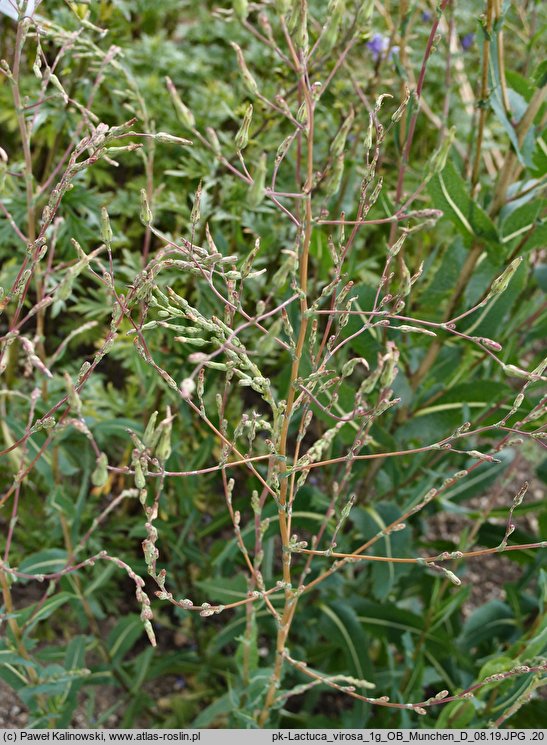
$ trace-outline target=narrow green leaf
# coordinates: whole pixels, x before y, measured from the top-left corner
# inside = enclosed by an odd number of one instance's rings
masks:
[[[479,204],[469,196],[469,186],[456,170],[453,164],[449,162],[441,173],[434,176],[429,184],[429,191],[432,197],[434,207],[443,210],[444,216],[452,221],[459,231],[470,237],[483,240],[489,243],[499,243],[499,238],[495,225]]]

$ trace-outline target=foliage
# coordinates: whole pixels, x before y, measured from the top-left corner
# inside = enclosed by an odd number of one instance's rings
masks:
[[[545,574],[541,566],[546,504],[522,477],[545,483],[545,237],[545,66],[533,67],[546,18],[539,2],[474,4],[391,2],[389,12],[369,0],[276,0],[227,4],[112,0],[98,3],[40,4],[33,20],[0,18],[0,285],[0,433],[0,522],[2,526],[0,676],[29,710],[32,726],[68,727],[80,705],[88,726],[102,726],[114,715],[121,726],[446,727],[541,726],[537,691],[545,681]],[[488,557],[495,563],[496,597],[470,603],[470,572]],[[97,696],[104,685],[117,689],[110,709]]]

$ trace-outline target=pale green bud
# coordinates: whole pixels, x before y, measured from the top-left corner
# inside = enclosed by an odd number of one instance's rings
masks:
[[[178,137],[165,132],[159,132],[154,135],[154,139],[161,143],[171,144],[188,145],[192,144],[192,141],[187,139]]]
[[[236,148],[240,151],[244,150],[248,144],[249,134],[249,130],[252,119],[253,111],[253,107],[251,103],[246,110],[242,124],[236,136],[235,140]]]
[[[397,327],[399,331],[403,332],[412,333],[418,333],[427,335],[432,336],[437,336],[434,332],[430,330],[425,328],[408,325],[403,324]]]
[[[436,173],[440,173],[444,169],[450,149],[455,138],[456,128],[452,127],[438,149],[434,153],[429,162],[428,171],[428,175],[432,175]]]
[[[146,482],[142,465],[140,460],[136,459],[134,462],[134,477],[135,485],[138,489],[142,489],[146,486]]]
[[[284,139],[282,143],[278,147],[275,159],[276,166],[282,161],[286,154],[291,144],[294,139],[294,135],[290,135]]]
[[[153,215],[150,209],[145,188],[141,190],[140,194],[141,198],[141,204],[140,217],[141,221],[145,226],[149,226],[153,220]]]
[[[343,153],[339,154],[331,165],[326,177],[324,185],[325,194],[328,199],[336,195],[340,187],[341,182],[344,170],[345,157]]]
[[[113,235],[110,223],[108,212],[106,207],[101,207],[101,239],[107,246],[111,243]]]
[[[345,0],[330,0],[327,10],[327,20],[323,27],[318,44],[318,48],[321,54],[325,54],[331,51],[335,45],[338,39],[341,24],[345,6]]]
[[[407,107],[410,97],[410,91],[407,85],[405,83],[405,95],[403,100],[400,106],[396,110],[392,116],[391,119],[394,123],[398,122],[402,117]]]
[[[493,281],[490,289],[489,296],[490,297],[503,293],[507,288],[511,280],[521,263],[523,259],[522,257],[516,257],[498,278]]]
[[[147,448],[151,447],[154,440],[155,425],[157,418],[159,412],[155,411],[151,415],[146,427],[143,437],[143,443]]]
[[[169,420],[162,429],[159,441],[155,453],[158,459],[162,462],[167,461],[171,454],[171,434],[172,428],[171,423]]]
[[[68,401],[71,408],[77,416],[81,416],[82,408],[81,400],[70,376],[67,372],[64,375],[66,388],[68,395]]]
[[[233,0],[233,6],[236,17],[242,22],[246,20],[248,16],[249,12],[248,4],[248,0]]]
[[[71,295],[75,276],[74,271],[68,270],[58,286],[57,287],[54,293],[54,296],[56,300],[66,301]]]
[[[254,78],[250,72],[247,66],[241,49],[237,43],[231,42],[232,46],[236,52],[237,60],[243,80],[244,84],[251,96],[255,97],[258,96],[259,92],[258,86]]]
[[[207,127],[206,130],[213,151],[217,157],[221,157],[221,145],[218,137],[215,130],[211,127]]]
[[[169,77],[165,78],[168,90],[176,112],[180,122],[189,129],[193,129],[195,126],[195,119],[193,114],[189,108],[183,103],[178,94],[174,85]]]
[[[333,141],[330,149],[333,156],[337,157],[344,154],[347,137],[354,120],[354,112],[352,108],[344,121]]]
[[[102,451],[96,462],[96,466],[91,476],[91,481],[94,486],[99,487],[103,487],[106,483],[108,479],[108,473],[107,468],[108,464],[107,455]]]
[[[202,182],[200,181],[196,192],[193,207],[191,213],[191,221],[194,226],[199,223],[201,215],[201,204],[202,186]]]
[[[356,20],[356,24],[358,28],[367,28],[370,24],[374,7],[374,0],[362,0],[361,6],[358,12]]]

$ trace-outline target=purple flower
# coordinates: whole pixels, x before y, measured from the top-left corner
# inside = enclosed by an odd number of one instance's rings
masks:
[[[460,38],[460,42],[463,50],[466,51],[471,48],[474,42],[475,34],[471,32],[466,34]]]
[[[384,54],[387,50],[389,46],[389,38],[382,35],[377,32],[367,44],[368,49],[372,52],[372,55],[374,62],[377,62]]]
[[[423,11],[421,16],[422,20],[422,21],[427,22],[431,21],[432,17],[432,16],[431,12],[427,11]]]

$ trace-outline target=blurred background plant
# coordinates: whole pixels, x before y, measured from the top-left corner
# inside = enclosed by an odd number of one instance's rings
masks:
[[[192,3],[103,0],[96,3],[42,2],[33,21],[0,16],[0,148],[1,422],[0,521],[2,533],[0,678],[22,703],[33,726],[158,726],[411,727],[544,726],[540,696],[545,667],[545,576],[539,542],[546,526],[544,433],[546,304],[545,225],[545,63],[536,65],[546,25],[541,3],[343,2]],[[464,562],[453,552],[480,552]]]

